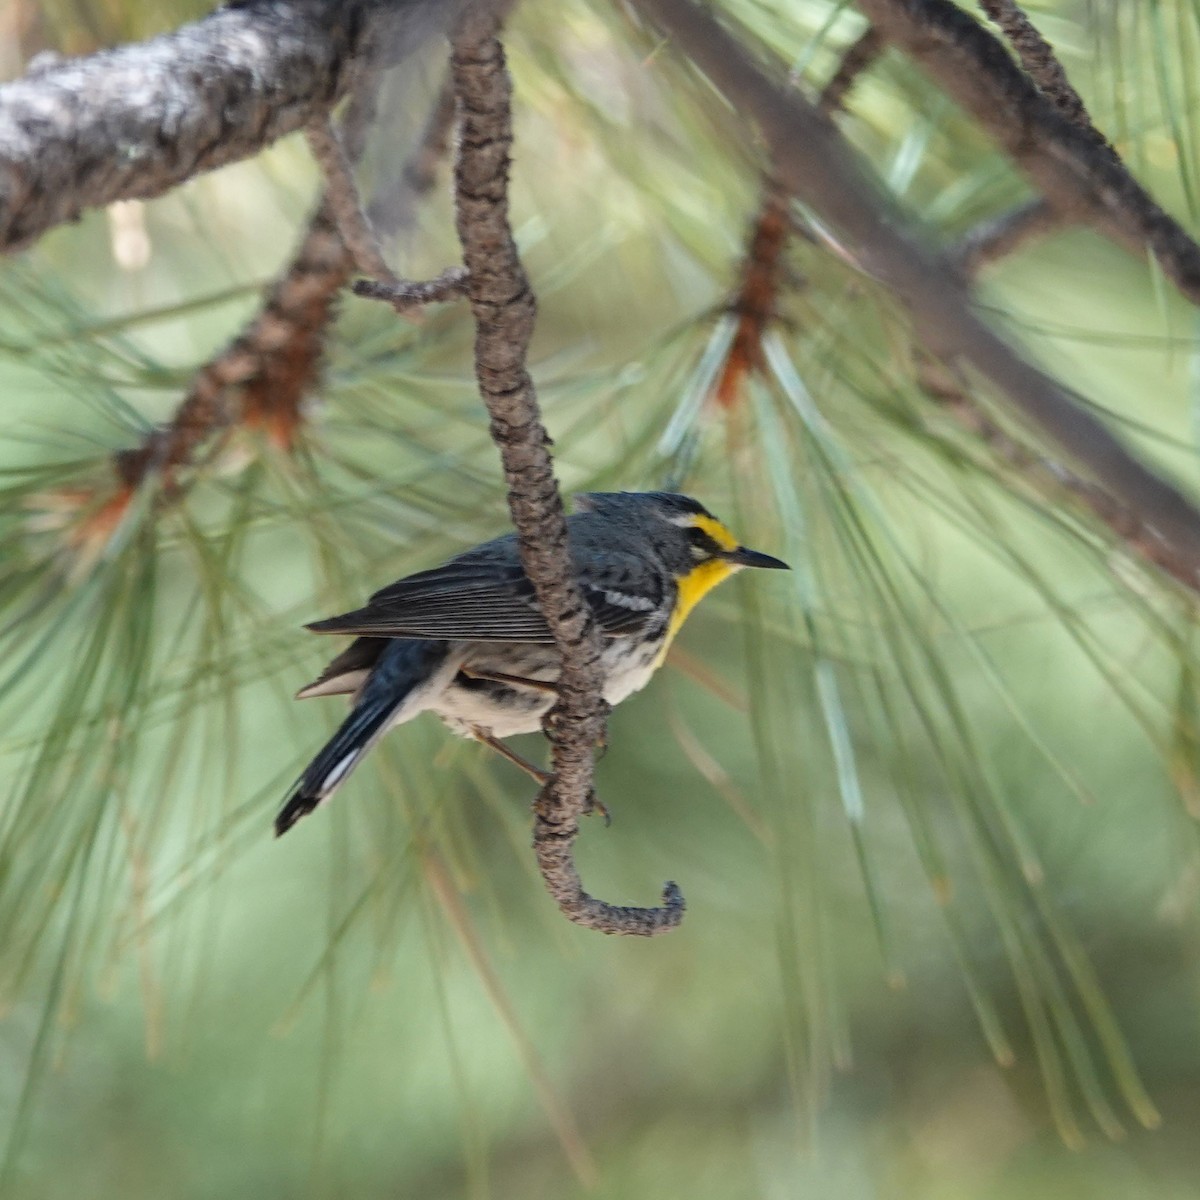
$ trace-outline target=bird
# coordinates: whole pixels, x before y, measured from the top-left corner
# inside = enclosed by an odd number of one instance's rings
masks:
[[[277,837],[330,798],[387,730],[431,710],[455,733],[484,743],[544,784],[549,776],[518,755],[500,739],[539,730],[555,699],[560,657],[520,558],[515,532],[468,549],[439,567],[408,576],[374,593],[364,607],[306,625],[311,632],[355,637],[296,698],[349,695],[350,714],[297,780],[274,822]],[[580,493],[567,520],[568,543],[577,582],[602,635],[603,699],[612,707],[645,686],[664,659],[672,641],[695,605],[714,587],[743,568],[788,569],[781,560],[743,546],[728,528],[695,498],[668,492]]]

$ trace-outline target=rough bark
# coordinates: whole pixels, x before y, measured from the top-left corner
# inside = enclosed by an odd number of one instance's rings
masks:
[[[448,26],[462,5],[456,0],[246,0],[168,35],[76,60],[60,61],[0,88],[0,251],[16,250],[54,226],[116,199],[155,197],[202,172],[251,156],[281,137],[321,119],[346,94],[366,67],[396,61]]]
[[[1061,115],[1074,125],[1092,133],[1098,142],[1108,146],[1107,141],[1094,126],[1086,107],[1048,41],[1044,38],[1021,7],[1012,0],[980,0],[980,5],[990,18],[1003,32],[1030,78]]]
[[[502,458],[512,519],[518,534],[522,561],[562,658],[558,700],[547,719],[546,732],[552,747],[553,775],[535,802],[534,848],[543,878],[563,913],[576,923],[605,932],[649,936],[675,927],[683,917],[684,899],[673,883],[666,886],[661,909],[612,906],[586,893],[572,857],[581,816],[593,806],[593,751],[604,735],[606,712],[603,700],[599,632],[575,580],[568,546],[566,521],[533,383],[525,365],[537,306],[520,260],[508,220],[508,173],[512,138],[509,81],[495,16],[481,8],[466,13],[452,39],[452,75],[458,100],[460,142],[455,174],[457,225],[468,275],[467,292],[477,327],[475,350],[478,385],[490,417],[490,431]]]

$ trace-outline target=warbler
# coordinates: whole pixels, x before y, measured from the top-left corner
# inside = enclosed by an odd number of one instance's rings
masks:
[[[365,607],[305,626],[318,633],[358,635],[297,698],[350,694],[352,712],[303,773],[274,821],[278,836],[332,795],[386,730],[431,710],[454,732],[485,743],[544,783],[546,776],[498,739],[537,730],[556,697],[559,656],[519,557],[515,533],[479,545],[436,568],[404,578],[374,594]],[[581,493],[567,522],[570,551],[578,583],[602,633],[603,697],[611,707],[646,685],[665,657],[672,640],[700,598],[743,567],[787,569],[781,560],[741,546],[730,530],[695,499],[674,493]]]

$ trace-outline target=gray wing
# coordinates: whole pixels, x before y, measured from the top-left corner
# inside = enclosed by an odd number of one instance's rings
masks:
[[[533,588],[520,566],[514,540],[501,539],[439,567],[401,580],[376,593],[364,608],[307,625],[314,632],[388,637],[552,643],[550,632],[537,606]],[[635,558],[612,555],[606,557],[603,583],[585,573],[581,579],[584,595],[605,635],[616,636],[639,633],[663,610],[662,581]]]

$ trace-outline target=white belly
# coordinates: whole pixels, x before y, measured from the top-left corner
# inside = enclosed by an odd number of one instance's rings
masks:
[[[428,706],[455,732],[470,737],[472,727],[479,727],[500,738],[540,731],[544,717],[556,699],[553,693],[529,687],[510,686],[487,680],[471,680],[456,674]],[[477,643],[463,648],[460,664],[481,672],[494,672],[550,682],[557,678],[557,655],[552,647]],[[620,639],[610,639],[602,650],[602,663],[607,681],[603,697],[612,707],[645,686],[654,672],[658,645],[647,645],[630,658],[628,645]]]
[[[603,696],[610,706],[615,706],[633,693],[642,689],[647,684],[654,673],[660,647],[658,643],[648,644],[642,647],[633,658],[629,657],[627,649],[609,644],[602,655],[607,680]]]

